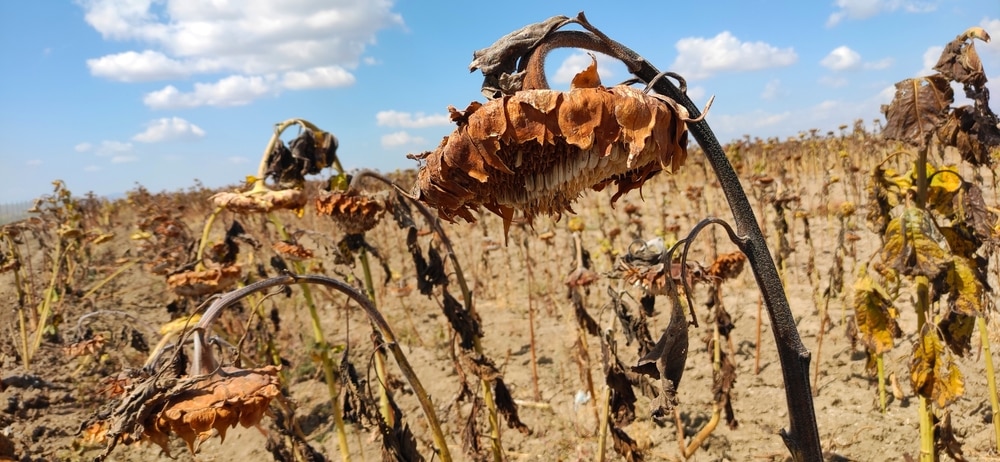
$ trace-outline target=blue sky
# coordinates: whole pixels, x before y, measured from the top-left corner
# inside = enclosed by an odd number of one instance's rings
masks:
[[[28,200],[51,191],[51,180],[62,179],[74,193],[117,194],[141,184],[154,191],[185,189],[198,179],[208,186],[235,184],[254,171],[275,123],[294,117],[307,119],[339,137],[341,161],[347,169],[372,168],[386,171],[417,166],[405,154],[432,150],[451,129],[446,116],[449,104],[461,108],[480,97],[481,74],[467,72],[473,51],[524,25],[560,14],[570,16],[584,10],[592,23],[657,66],[686,75],[696,103],[717,96],[708,120],[723,142],[748,134],[761,137],[791,136],[808,129],[831,130],[860,118],[870,125],[890,98],[894,81],[928,73],[944,44],[970,26],[981,25],[996,38],[991,44],[976,43],[996,96],[1000,94],[1000,3],[996,0],[894,0],[655,2],[582,2],[513,0],[489,3],[464,1],[318,0],[273,1],[238,0],[0,1],[0,56],[4,56],[0,99],[0,202]],[[554,87],[566,87],[570,75],[590,59],[569,49],[551,54],[546,66]],[[600,60],[605,84],[627,78],[621,64]]]

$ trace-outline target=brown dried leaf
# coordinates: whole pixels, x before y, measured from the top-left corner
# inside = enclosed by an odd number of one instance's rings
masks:
[[[933,69],[939,72],[951,80],[967,85],[982,87],[987,81],[981,61],[976,51],[974,41],[969,39],[976,38],[989,43],[990,38],[986,31],[979,27],[972,27],[959,35],[945,46],[939,59]]]
[[[1000,129],[996,125],[996,116],[987,108],[979,112],[975,107],[967,105],[955,108],[949,113],[947,118],[936,132],[938,138],[943,145],[956,147],[964,160],[976,166],[992,164],[991,149],[1000,146]]]
[[[908,79],[895,83],[896,91],[893,101],[887,106],[881,108],[888,122],[883,133],[886,138],[900,140],[915,145],[924,145],[931,135],[945,122],[948,109],[954,100],[954,93],[947,79],[939,75]]]
[[[168,277],[167,284],[177,295],[193,297],[225,291],[239,280],[242,275],[241,267],[237,264],[228,266],[198,271],[191,271],[174,274]]]
[[[951,310],[937,325],[945,342],[953,352],[961,357],[971,350],[971,339],[974,333],[975,327],[976,317],[962,314]]]
[[[678,298],[673,295],[670,321],[660,338],[649,352],[642,356],[633,369],[638,372],[660,380],[660,394],[651,404],[653,418],[664,418],[677,405],[676,391],[684,371],[689,344],[688,323]]]
[[[210,198],[217,207],[223,207],[230,211],[240,213],[265,213],[277,209],[300,209],[304,207],[307,201],[305,194],[299,189],[286,189],[277,191],[268,191],[253,194],[247,193],[225,192],[214,195]]]

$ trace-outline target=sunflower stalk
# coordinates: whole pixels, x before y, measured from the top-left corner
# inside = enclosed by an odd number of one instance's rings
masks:
[[[416,395],[427,420],[438,455],[442,462],[451,462],[451,456],[438,418],[435,411],[433,403],[402,350],[390,326],[368,297],[349,284],[339,280],[320,275],[300,275],[287,274],[255,282],[245,287],[225,294],[214,302],[206,311],[193,330],[196,334],[194,338],[194,352],[192,363],[195,370],[203,370],[215,363],[211,349],[206,347],[207,340],[206,333],[210,331],[211,325],[218,317],[223,309],[250,294],[277,286],[287,286],[296,284],[305,289],[310,284],[318,284],[338,291],[346,295],[362,309],[385,340],[385,346],[392,354],[404,377]],[[346,444],[341,446],[343,455]]]

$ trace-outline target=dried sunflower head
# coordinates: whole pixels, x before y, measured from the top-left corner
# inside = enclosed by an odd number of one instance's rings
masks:
[[[176,387],[163,409],[144,426],[143,437],[167,449],[168,436],[173,432],[183,439],[193,454],[197,446],[217,432],[223,442],[228,429],[240,424],[244,427],[256,425],[268,411],[269,402],[281,393],[277,374],[279,369],[275,366],[266,366],[262,368],[249,370],[227,367],[209,376],[192,378],[193,384],[187,388]]]
[[[611,184],[618,186],[612,202],[626,192],[639,187],[648,179],[665,168],[676,170],[686,158],[688,112],[672,100],[623,85],[606,88],[599,84],[595,63],[575,78],[569,92],[544,89],[524,90],[483,103],[473,102],[463,112],[450,107],[452,119],[459,127],[434,150],[417,157],[425,161],[418,174],[416,195],[436,209],[441,217],[450,220],[459,217],[475,222],[472,210],[481,205],[501,216],[507,229],[515,211],[521,211],[529,221],[537,214],[560,214],[571,210],[571,203],[587,188],[601,190]]]
[[[226,290],[237,282],[242,275],[241,267],[236,264],[199,271],[191,271],[174,274],[168,277],[167,284],[178,295],[192,297],[222,292]]]
[[[210,198],[217,207],[223,207],[231,211],[241,213],[265,213],[275,209],[299,209],[305,206],[307,200],[305,195],[300,189],[285,189],[285,190],[243,193],[233,192],[221,192]]]
[[[718,280],[725,280],[732,279],[738,276],[743,270],[746,257],[742,252],[738,251],[719,255],[706,272],[710,278]]]
[[[330,216],[339,227],[347,234],[363,234],[378,224],[384,214],[386,208],[383,201],[375,197],[359,194],[334,192],[322,194],[316,199],[315,203],[317,214]]]

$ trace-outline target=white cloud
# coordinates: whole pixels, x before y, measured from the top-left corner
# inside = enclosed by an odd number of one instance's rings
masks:
[[[292,90],[297,90],[319,88],[328,88],[348,86],[355,84],[355,77],[340,66],[325,66],[312,68],[305,71],[291,71],[284,74],[282,82],[282,87]]]
[[[859,67],[861,63],[861,58],[860,54],[846,46],[840,46],[831,51],[828,55],[821,60],[820,64],[825,67],[834,71],[841,71],[855,69]]]
[[[977,40],[975,43],[977,50],[981,52],[981,58],[989,61],[991,57],[995,60],[989,64],[1000,65],[1000,18],[993,18],[985,17],[978,25],[991,34],[992,42],[986,43]]]
[[[762,93],[760,97],[764,100],[773,100],[777,98],[785,93],[781,86],[781,83],[779,79],[773,79],[766,83]]]
[[[759,110],[751,112],[737,115],[721,114],[714,117],[709,113],[710,124],[720,132],[735,134],[734,137],[743,134],[756,134],[764,129],[781,125],[786,124],[791,116],[791,112],[771,113]]]
[[[932,69],[937,63],[944,49],[944,46],[930,46],[924,53],[922,57],[922,68],[913,76],[925,76],[937,73]]]
[[[861,68],[869,70],[879,70],[889,68],[895,61],[891,58],[884,58],[877,61],[863,62],[859,53],[846,46],[841,46],[836,48],[820,61],[821,65],[833,71],[844,71],[855,70]]]
[[[99,145],[94,148],[94,152],[99,156],[111,156],[131,152],[133,148],[133,144],[126,142],[104,140]]]
[[[102,168],[96,165],[88,165],[83,168],[84,171],[89,172],[96,172],[102,170]]]
[[[877,61],[865,62],[863,64],[863,68],[871,70],[879,70],[886,69],[890,67],[894,64],[894,59],[890,57],[886,57]]]
[[[182,78],[198,72],[211,72],[220,70],[220,66],[205,60],[193,60],[181,61],[173,59],[158,51],[146,50],[141,52],[129,51],[87,60],[87,65],[92,75],[118,81],[129,82],[135,82]]]
[[[146,125],[146,130],[132,137],[132,140],[145,143],[152,143],[179,140],[190,140],[204,137],[205,133],[203,129],[179,117],[173,117],[171,118],[162,118],[151,121]]]
[[[410,128],[422,128],[438,126],[446,126],[452,124],[449,115],[445,114],[426,114],[422,112],[411,113],[392,110],[381,111],[376,114],[376,121],[378,126]]]
[[[729,32],[724,31],[712,38],[691,37],[680,39],[675,46],[678,52],[678,56],[669,68],[690,80],[707,78],[719,72],[728,72],[749,71],[788,66],[796,62],[798,57],[793,48],[779,48],[764,42],[742,42]]]
[[[91,143],[87,142],[81,142],[74,146],[74,150],[77,152],[88,152],[92,150],[93,149],[93,145]]]
[[[590,55],[582,52],[572,54],[565,59],[553,75],[551,79],[553,83],[565,84],[569,84],[576,75],[591,65],[593,61]],[[602,81],[606,85],[612,85],[611,80],[616,74],[614,70],[619,61],[606,55],[599,53],[595,53],[597,64],[598,72]]]
[[[849,82],[846,77],[838,76],[823,76],[819,78],[819,83],[826,86],[834,88],[838,88],[846,86]]]
[[[202,106],[234,106],[245,105],[262,96],[276,93],[273,77],[233,75],[222,79],[214,83],[195,83],[193,92],[182,92],[172,85],[167,86],[160,90],[148,93],[143,98],[144,104],[153,109],[167,109],[190,108]]]
[[[689,99],[696,103],[704,98],[706,94],[706,89],[702,86],[694,86],[692,87],[688,87],[687,92]]]
[[[397,147],[407,145],[416,145],[423,144],[427,141],[424,138],[410,135],[410,134],[404,131],[401,131],[381,136],[381,145],[386,148]]]
[[[132,155],[117,155],[111,158],[111,163],[115,164],[124,163],[128,163],[137,161],[139,157]]]
[[[26,165],[30,167],[36,167],[42,165],[43,161],[40,159],[30,159],[25,162],[25,166]]]
[[[934,11],[937,7],[937,1],[897,0],[836,0],[835,4],[839,9],[828,17],[826,27],[834,27],[845,19],[861,20],[870,18],[881,13],[887,13],[901,10],[910,13],[922,13]]]
[[[390,27],[404,27],[403,19],[393,8],[393,0],[348,1],[298,0],[292,3],[266,0],[227,1],[177,0],[76,0],[84,11],[84,20],[107,40],[139,45],[134,49],[89,59],[87,63],[92,75],[124,82],[166,80],[212,74],[252,79],[270,76],[276,80],[268,91],[247,93],[237,104],[244,104],[280,88],[295,90],[350,85],[355,81],[349,70],[361,64],[366,48],[375,43],[377,32]],[[197,98],[180,98],[179,108],[210,104]],[[178,94],[188,95],[171,86],[146,96],[155,100],[168,96],[170,87]],[[206,83],[198,82],[191,93],[197,95],[197,85]],[[218,105],[234,104],[220,101]]]
[[[236,164],[238,165],[241,164],[246,164],[250,162],[250,159],[246,157],[240,156],[231,156],[226,159],[231,163]]]

